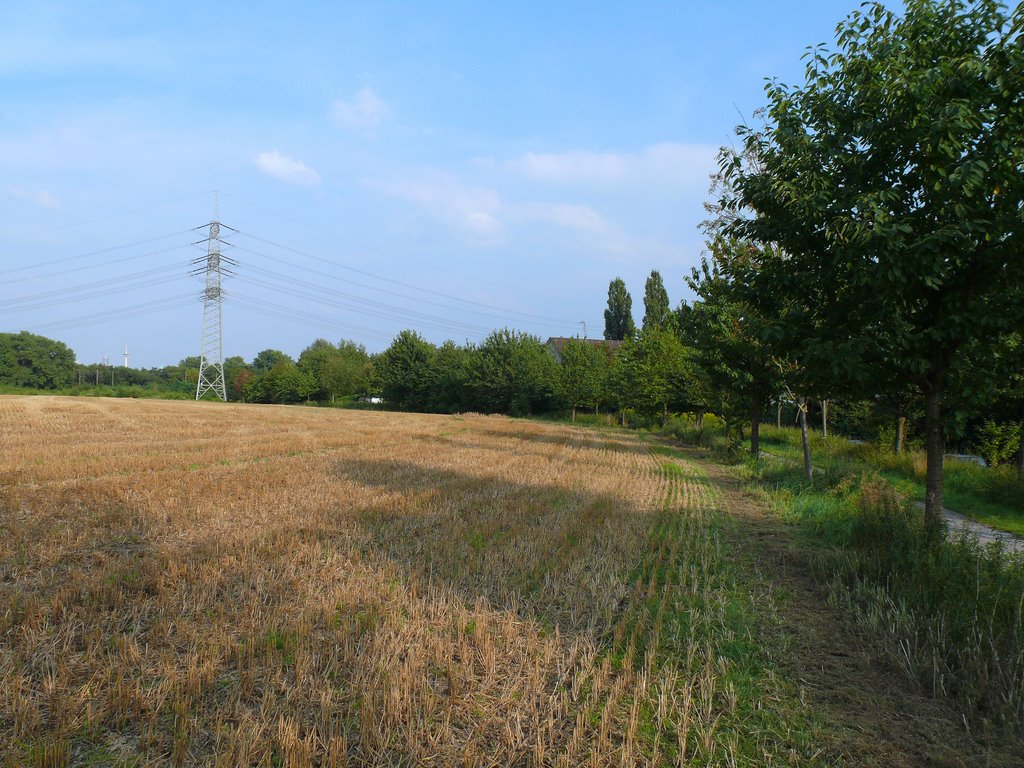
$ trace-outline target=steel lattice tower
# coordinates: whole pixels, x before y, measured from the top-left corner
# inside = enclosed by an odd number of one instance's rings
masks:
[[[207,243],[207,254],[192,261],[196,268],[192,271],[193,275],[205,275],[205,288],[202,295],[204,304],[202,339],[199,372],[195,399],[200,400],[207,391],[212,390],[223,401],[227,401],[225,377],[223,366],[222,331],[222,303],[224,295],[221,285],[222,276],[234,274],[228,267],[237,265],[237,261],[221,253],[221,244],[227,244],[220,237],[222,228],[233,229],[221,224],[216,218],[208,224],[208,237],[196,244]]]

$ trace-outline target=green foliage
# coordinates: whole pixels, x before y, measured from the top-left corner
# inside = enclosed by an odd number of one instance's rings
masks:
[[[572,409],[574,421],[576,407],[597,407],[602,397],[608,366],[608,356],[604,351],[593,344],[577,339],[570,339],[562,348],[557,380],[558,394],[566,405]]]
[[[668,412],[684,406],[687,401],[687,384],[690,379],[690,370],[686,351],[674,332],[657,328],[645,328],[633,339],[627,340],[620,349],[611,368],[609,379],[614,401],[621,408],[631,408],[639,414],[648,418],[657,415],[664,419]]]
[[[605,340],[624,340],[632,337],[635,332],[635,327],[632,312],[632,300],[623,280],[617,277],[609,283],[608,298],[608,304],[604,314],[605,325],[604,336]]]
[[[722,207],[733,216],[725,231],[759,246],[749,261],[729,263],[730,277],[745,290],[747,301],[773,322],[764,333],[779,349],[798,348],[806,387],[856,397],[900,394],[912,385],[926,400],[926,437],[930,466],[927,500],[931,532],[938,530],[942,500],[942,437],[944,394],[965,364],[985,366],[1006,334],[1016,329],[1024,291],[1024,271],[1016,267],[1024,244],[1024,145],[1018,140],[1024,129],[1024,48],[1020,44],[1022,14],[1011,20],[1003,6],[991,0],[968,4],[955,0],[910,0],[902,17],[873,2],[854,12],[837,28],[837,51],[810,50],[803,86],[770,83],[764,129],[743,128],[743,155],[723,152],[722,163],[728,186]],[[984,378],[962,375],[944,422],[961,424],[968,408],[985,399]]]
[[[924,536],[922,516],[905,496],[878,475],[846,476],[808,488],[797,468],[763,463],[748,465],[747,474],[760,482],[776,510],[830,548],[815,563],[823,579],[831,580],[836,597],[855,612],[863,623],[884,638],[897,663],[928,690],[941,691],[952,697],[970,722],[988,721],[1019,729],[1023,713],[1013,704],[1024,691],[1021,674],[1024,655],[1020,643],[1024,622],[1019,608],[1024,598],[1024,562],[997,548],[982,548],[973,538],[955,537],[935,547]]]
[[[252,366],[257,372],[266,372],[279,363],[286,362],[294,364],[294,360],[285,353],[279,350],[271,349],[265,349],[257,354],[253,359]],[[198,367],[198,357],[195,363],[195,367]]]
[[[0,333],[0,384],[11,386],[45,389],[56,389],[70,386],[76,379],[75,353],[63,343],[23,331],[19,333]]]
[[[535,336],[505,328],[491,333],[479,348],[473,372],[472,384],[477,405],[483,412],[499,412],[519,416],[547,411],[553,405],[557,365],[542,342]]]
[[[429,401],[429,409],[436,412],[449,413],[464,412],[474,409],[474,398],[472,388],[473,370],[476,358],[476,348],[471,345],[460,346],[449,340],[439,347],[433,362],[432,386]]]
[[[249,383],[246,392],[246,399],[253,402],[285,404],[292,404],[305,401],[312,395],[316,387],[315,380],[289,360],[282,360],[273,365],[268,371],[260,374]]]
[[[414,331],[404,330],[393,341],[386,351],[382,353],[376,365],[383,397],[388,406],[402,410],[425,411],[430,410],[434,365],[437,349]]]
[[[670,323],[671,317],[669,306],[669,299],[661,274],[656,270],[652,270],[645,283],[644,305],[645,309],[642,325],[643,329],[667,329]]]
[[[298,365],[315,383],[314,398],[318,400],[333,400],[337,397],[342,397],[366,393],[372,370],[372,364],[364,346],[351,341],[343,340],[336,346],[325,339],[317,339],[299,355]]]
[[[978,452],[990,466],[994,466],[1009,463],[1015,459],[1021,440],[1021,432],[1020,425],[1016,423],[1000,423],[990,419],[985,421],[977,437],[976,447]]]
[[[768,397],[778,392],[782,367],[779,362],[781,357],[761,338],[766,321],[745,298],[742,290],[726,273],[751,259],[752,245],[718,236],[710,245],[711,259],[703,259],[699,268],[694,268],[686,281],[698,298],[687,313],[682,331],[693,343],[695,361],[700,372],[699,398],[694,398],[696,405],[717,414],[734,425],[755,411],[759,418]]]

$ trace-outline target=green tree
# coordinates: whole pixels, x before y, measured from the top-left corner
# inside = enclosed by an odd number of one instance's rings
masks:
[[[71,386],[75,382],[76,368],[74,352],[62,342],[23,331],[19,333],[0,333],[0,383],[11,386],[45,389],[57,389]]]
[[[316,388],[313,393],[313,397],[318,400],[325,400],[331,398],[333,394],[324,385],[323,374],[325,369],[337,355],[338,350],[331,342],[319,337],[301,352],[297,361],[298,367],[315,382]]]
[[[1024,48],[1020,43],[1023,13],[1011,19],[999,3],[989,0],[968,4],[954,0],[908,0],[902,18],[874,2],[851,14],[837,29],[837,51],[811,50],[803,86],[769,83],[766,122],[762,130],[743,129],[746,152],[760,160],[755,168],[730,159],[725,168],[734,192],[723,201],[727,209],[755,213],[738,217],[731,231],[753,242],[779,244],[733,276],[756,298],[786,297],[784,311],[770,332],[783,344],[800,345],[804,369],[827,387],[873,395],[911,381],[925,399],[926,521],[932,535],[942,528],[943,405],[949,379],[965,347],[982,356],[1018,322],[1022,296],[1024,168]]]
[[[433,384],[434,361],[437,353],[436,348],[414,331],[404,329],[380,357],[376,368],[383,397],[388,405],[401,410],[429,411]]]
[[[231,378],[229,386],[229,393],[230,399],[242,402],[246,402],[249,398],[250,387],[257,376],[249,367],[240,370]]]
[[[245,387],[253,374],[249,367],[241,356],[231,356],[223,360],[226,390],[230,400],[240,400],[244,398]],[[241,384],[236,383],[239,377],[243,378]]]
[[[430,404],[430,410],[445,413],[463,412],[473,408],[472,378],[476,363],[477,349],[471,345],[460,346],[450,340],[439,347],[433,362],[433,370]]]
[[[572,420],[575,421],[577,407],[597,407],[603,390],[607,362],[605,353],[594,345],[579,339],[570,339],[561,350],[561,361],[558,371],[558,391],[561,398],[571,408]]]
[[[657,270],[652,270],[645,283],[644,305],[645,311],[643,319],[642,328],[666,328],[670,322],[671,318],[668,295],[661,275]]]
[[[472,381],[477,403],[482,411],[504,413],[519,416],[545,411],[551,407],[557,376],[557,364],[539,339],[529,334],[506,329],[491,332],[479,349]]]
[[[623,340],[632,337],[636,331],[632,314],[632,300],[623,280],[617,277],[609,283],[607,308],[604,312],[605,325],[604,336],[605,340]]]
[[[750,244],[718,238],[709,244],[711,259],[703,258],[699,268],[694,268],[686,281],[698,298],[687,315],[687,332],[691,336],[696,360],[710,383],[711,409],[729,425],[737,425],[737,435],[742,436],[741,419],[750,417],[750,454],[758,457],[760,426],[767,401],[776,392],[779,377],[785,366],[761,338],[766,324],[753,307],[744,304],[743,295],[724,272],[729,269],[736,271],[739,263],[745,263],[757,250]]]
[[[327,359],[319,371],[318,379],[320,391],[330,396],[332,403],[337,396],[365,395],[368,391],[373,366],[364,346],[352,341],[342,340]]]
[[[264,372],[268,371],[275,365],[282,362],[288,362],[294,364],[294,360],[288,355],[280,350],[272,349],[265,349],[257,354],[254,358],[252,364],[253,369],[259,372]],[[198,359],[196,359],[196,367],[198,367]]]
[[[631,409],[648,418],[658,416],[664,424],[669,411],[681,406],[687,401],[687,385],[689,377],[686,352],[678,337],[674,332],[657,328],[648,328],[641,331],[635,338],[627,340],[619,350],[610,374],[610,383],[616,402],[621,409]]]
[[[316,384],[311,377],[294,363],[288,360],[275,363],[269,370],[262,373],[251,383],[247,396],[258,402],[285,404],[292,404],[305,401],[315,390]]]

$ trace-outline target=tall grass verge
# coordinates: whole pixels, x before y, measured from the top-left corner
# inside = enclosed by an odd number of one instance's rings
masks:
[[[998,545],[981,546],[973,536],[961,535],[930,546],[925,540],[922,515],[909,496],[878,475],[865,473],[858,477],[821,474],[810,487],[800,479],[798,470],[751,462],[742,469],[781,516],[803,527],[821,546],[814,559],[816,573],[829,582],[832,600],[852,611],[862,625],[876,634],[901,668],[933,696],[951,698],[970,726],[984,730],[998,729],[1024,735],[1024,557],[1011,555]]]

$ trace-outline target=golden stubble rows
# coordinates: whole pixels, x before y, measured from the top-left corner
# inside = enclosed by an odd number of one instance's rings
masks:
[[[450,417],[285,407],[51,398],[0,398],[3,461],[0,551],[0,738],[9,764],[65,765],[98,757],[158,765],[644,765],[730,754],[715,744],[717,722],[730,705],[728,692],[714,689],[721,661],[707,643],[708,627],[723,625],[724,603],[707,568],[717,543],[703,524],[708,488],[674,471],[631,437],[474,415]],[[666,610],[703,589],[704,596],[686,626],[665,627]]]

